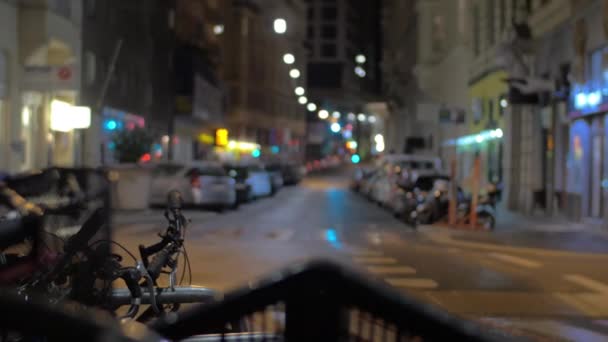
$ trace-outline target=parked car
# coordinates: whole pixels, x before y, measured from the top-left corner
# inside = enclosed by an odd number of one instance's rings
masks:
[[[152,182],[150,204],[162,204],[166,203],[166,195],[169,190],[175,189],[181,192],[184,200],[184,204],[204,207],[213,209],[218,211],[222,211],[227,208],[236,208],[238,204],[236,197],[236,183],[234,179],[228,176],[220,164],[212,162],[202,162],[190,165],[170,164],[157,164],[152,173]]]
[[[270,174],[258,163],[239,163],[235,164],[226,164],[223,169],[227,170],[228,174],[244,179],[244,183],[250,186],[249,199],[252,199],[260,197],[268,196],[272,194],[272,183]]]
[[[265,166],[266,171],[270,174],[271,180],[271,190],[272,188],[271,194],[273,195],[277,193],[280,188],[284,185],[284,181],[280,164],[272,163],[274,164],[269,164]]]
[[[228,176],[232,177],[235,181],[235,186],[237,202],[240,206],[240,204],[248,203],[252,198],[252,189],[251,185],[247,183],[247,175],[248,175],[246,167],[237,167],[228,165],[224,165],[224,168]]]
[[[295,163],[286,163],[281,165],[281,172],[283,177],[284,185],[296,185],[303,179],[305,172],[305,167],[302,166]]]
[[[359,191],[362,195],[371,200],[372,196],[373,189],[377,181],[384,177],[384,170],[380,169],[374,169],[365,175],[365,176],[360,182]]]

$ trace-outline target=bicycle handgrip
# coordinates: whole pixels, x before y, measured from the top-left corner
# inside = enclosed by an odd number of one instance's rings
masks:
[[[169,245],[155,255],[151,261],[148,266],[148,272],[153,280],[156,280],[160,274],[163,268],[168,262],[170,254]]]

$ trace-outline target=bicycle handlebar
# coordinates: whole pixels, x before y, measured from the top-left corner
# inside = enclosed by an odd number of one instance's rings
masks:
[[[147,268],[149,273],[151,277],[154,281],[158,278],[162,270],[162,268],[166,266],[169,262],[171,255],[175,252],[175,247],[174,243],[170,242],[160,251],[154,255],[153,259],[149,263]]]

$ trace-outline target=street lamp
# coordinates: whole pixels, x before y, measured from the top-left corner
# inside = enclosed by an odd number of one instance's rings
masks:
[[[323,109],[318,112],[318,117],[321,119],[327,119],[329,116],[329,114],[327,110],[326,110]]]
[[[376,117],[372,115],[373,116],[369,116],[368,118],[368,122],[373,123],[377,122],[376,121]]]
[[[284,54],[283,59],[284,63],[290,65],[294,63],[295,62],[295,58],[293,54],[289,53],[285,53],[287,54]]]
[[[356,66],[354,70],[355,74],[361,78],[365,77],[366,75],[366,71],[360,66]]]
[[[296,79],[300,77],[300,72],[299,70],[294,68],[290,70],[289,74],[291,78]]]
[[[295,88],[294,91],[296,95],[300,96],[304,95],[305,91],[305,89],[303,87],[299,86]]]
[[[287,24],[285,19],[281,18],[277,18],[276,20],[275,18],[273,25],[274,31],[278,34],[283,34],[286,32],[287,28]]]
[[[347,117],[349,121],[354,121],[356,119],[356,115],[353,113],[348,113]]]
[[[332,132],[336,133],[340,132],[341,128],[341,125],[338,123],[336,122],[331,124],[330,128]]]
[[[332,114],[332,117],[338,119],[340,118],[341,114],[340,112],[336,111],[335,110]]]
[[[308,103],[307,108],[308,111],[313,112],[317,109],[317,108],[316,104],[311,102],[312,103]]]
[[[366,118],[365,114],[361,113],[360,112],[357,116],[358,121],[363,122],[367,119]]]
[[[298,102],[303,105],[307,103],[308,101],[308,100],[305,96],[301,96],[298,98]]]
[[[366,58],[363,54],[359,54],[357,55],[356,55],[355,59],[356,63],[360,64],[364,64],[366,62]]]
[[[221,24],[217,24],[213,26],[213,31],[215,35],[221,35],[224,31],[224,25]]]

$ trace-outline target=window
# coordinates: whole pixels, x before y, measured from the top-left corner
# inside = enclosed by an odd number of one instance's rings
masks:
[[[314,27],[311,25],[310,24],[307,28],[307,37],[310,39],[314,37]]]
[[[327,20],[335,20],[337,17],[337,8],[335,7],[323,7],[322,12],[322,19]]]
[[[335,44],[323,44],[321,48],[321,53],[322,57],[336,57],[337,53]]]
[[[96,76],[96,67],[97,69],[95,55],[92,51],[87,51],[85,54],[85,81],[87,85],[91,85],[95,82]]]
[[[494,115],[493,116],[494,110],[494,103],[493,99],[489,99],[487,105],[488,116],[487,117],[491,120],[492,120]]]
[[[487,5],[487,11],[485,21],[486,19],[487,40],[488,46],[492,46],[494,44],[495,36],[495,31],[494,26],[495,22],[494,20],[495,16],[494,7],[494,0],[488,0]]]
[[[0,50],[0,99],[2,99],[7,96],[8,92],[8,57],[6,52],[2,50]]]
[[[500,14],[499,20],[499,24],[500,30],[501,32],[505,30],[506,26],[506,0],[498,0],[500,1],[499,6],[499,16]]]
[[[599,88],[602,86],[603,72],[602,67],[603,63],[604,49],[599,49],[591,53],[589,69],[589,78],[593,87]]]
[[[473,122],[476,124],[480,122],[482,118],[483,114],[483,104],[481,99],[477,98],[474,98],[472,102],[472,110]]]
[[[335,39],[337,35],[336,25],[323,25],[321,31],[321,36],[322,38],[331,39]]]
[[[96,9],[96,0],[86,0],[85,3],[85,12],[88,17],[94,16]]]
[[[477,56],[480,54],[481,47],[480,46],[480,18],[479,7],[475,6],[473,10],[473,45],[474,55]]]

